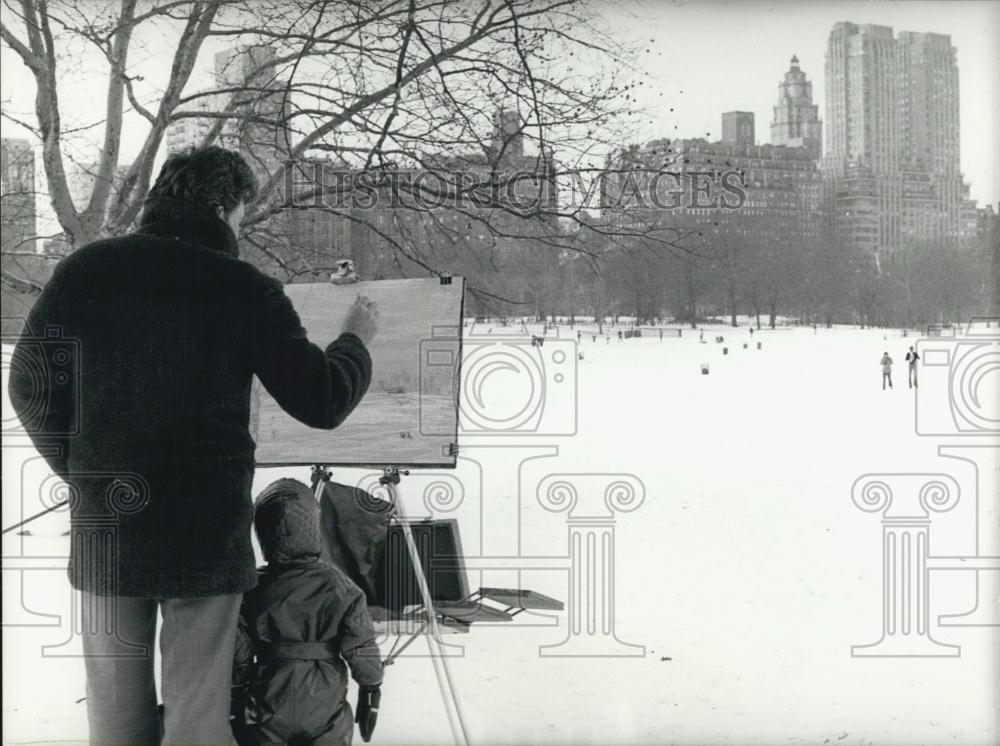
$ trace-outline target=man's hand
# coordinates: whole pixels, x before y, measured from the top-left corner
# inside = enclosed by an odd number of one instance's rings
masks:
[[[343,333],[352,333],[359,337],[367,347],[376,334],[378,312],[377,305],[366,297],[359,295],[349,310],[343,326]]]
[[[369,742],[374,731],[377,720],[380,701],[380,686],[360,686],[355,720],[358,724],[360,733],[364,742]]]

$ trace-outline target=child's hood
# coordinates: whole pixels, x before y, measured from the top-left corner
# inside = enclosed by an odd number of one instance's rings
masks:
[[[291,561],[318,557],[321,552],[319,509],[311,490],[305,484],[293,479],[280,479],[265,488],[257,498],[254,511],[254,524],[257,537],[265,558],[269,562],[287,563]]]

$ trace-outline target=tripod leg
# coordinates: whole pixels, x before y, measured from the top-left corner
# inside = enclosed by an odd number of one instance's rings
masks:
[[[417,548],[401,501],[394,483],[388,482],[386,486],[401,526],[430,626],[430,634],[427,638],[429,651],[441,691],[445,701],[445,707],[456,742],[462,746],[468,746],[470,742],[459,700],[451,674],[448,661],[441,648],[441,635],[429,588],[422,566]]]

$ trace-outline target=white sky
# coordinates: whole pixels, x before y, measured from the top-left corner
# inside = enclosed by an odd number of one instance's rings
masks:
[[[755,112],[758,143],[768,142],[770,120],[779,82],[795,53],[814,86],[814,100],[824,109],[824,58],[827,38],[834,22],[878,23],[902,30],[948,33],[958,51],[961,103],[961,164],[973,198],[983,204],[1000,200],[1000,2],[725,2],[721,0],[670,3],[653,0],[631,0],[627,3],[594,0],[608,26],[626,41],[641,43],[640,67],[648,73],[638,95],[644,115],[636,118],[636,142],[661,137],[720,137],[720,112],[737,109]],[[61,101],[67,125],[99,121],[105,83],[87,87],[87,77],[107,72],[98,58],[79,53],[62,73]],[[12,50],[3,49],[0,89],[5,110],[32,119],[34,81]],[[165,79],[169,67],[162,37],[150,36],[131,58],[148,82]],[[126,120],[121,163],[130,162],[146,133],[145,122],[134,115]],[[218,47],[206,47],[189,91],[210,83],[211,55]],[[3,136],[23,136],[16,125],[2,121]]]
[[[769,129],[778,86],[794,53],[813,84],[813,98],[824,121],[825,97],[824,65],[827,40],[832,26],[839,21],[887,25],[898,31],[947,33],[957,50],[960,84],[961,165],[973,197],[982,204],[1000,201],[1000,2],[726,2],[722,0],[674,3],[638,0],[631,7],[632,19],[619,9],[604,11],[610,22],[624,23],[636,37],[646,28],[646,40],[655,39],[647,58],[658,84],[639,99],[651,113],[643,123],[644,140],[660,137],[698,137],[710,131],[712,140],[721,136],[721,112],[732,110],[755,112],[757,143],[769,142]]]

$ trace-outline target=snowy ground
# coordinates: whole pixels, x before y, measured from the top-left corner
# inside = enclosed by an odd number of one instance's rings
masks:
[[[914,425],[914,392],[907,389],[903,354],[914,339],[881,331],[788,329],[755,333],[718,327],[679,338],[594,341],[584,332],[577,372],[579,413],[575,435],[524,437],[517,435],[465,436],[458,470],[406,476],[401,490],[410,515],[428,515],[423,494],[450,495],[470,565],[506,568],[470,573],[470,586],[517,584],[568,599],[567,515],[543,509],[536,496],[555,478],[570,482],[581,494],[571,516],[602,513],[601,490],[624,473],[642,481],[646,500],[632,512],[614,514],[615,633],[622,642],[644,646],[643,656],[546,658],[539,649],[566,640],[568,611],[551,618],[523,616],[506,626],[474,627],[451,664],[474,744],[502,744],[997,744],[1000,739],[1000,648],[998,627],[940,627],[938,615],[964,612],[975,604],[974,572],[930,572],[930,632],[937,641],[961,646],[959,656],[947,658],[852,658],[850,646],[877,641],[882,633],[881,513],[864,513],[852,503],[852,483],[865,473],[893,474],[899,485],[912,473],[945,473],[956,479],[963,495],[954,510],[933,517],[931,555],[966,556],[977,554],[998,555],[997,458],[986,455],[977,491],[976,470],[969,462],[939,456],[939,445],[981,443],[981,439],[917,436]],[[33,523],[33,537],[4,536],[4,743],[81,743],[86,733],[82,663],[69,621],[71,596],[59,558],[66,554],[64,514]],[[387,673],[375,744],[449,743],[451,737],[426,649],[420,642]],[[41,509],[38,495],[54,489],[37,460],[5,441],[3,526]],[[882,392],[878,360],[885,349],[895,358],[896,390]],[[546,391],[559,415],[545,426],[566,429],[567,404],[556,386]],[[309,478],[306,468],[260,470],[255,490],[281,475]],[[996,611],[1000,573],[983,572],[981,585],[994,593],[980,604]],[[523,385],[512,375],[487,391],[498,407],[509,405],[501,391]],[[920,406],[941,406],[944,395],[927,381]],[[365,473],[338,471],[337,481],[366,481]],[[549,339],[544,352],[567,348]],[[994,368],[983,385],[997,386]]]

